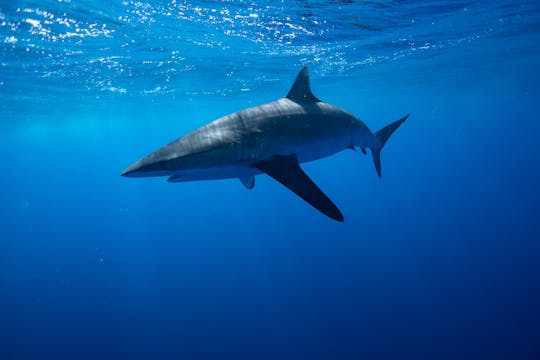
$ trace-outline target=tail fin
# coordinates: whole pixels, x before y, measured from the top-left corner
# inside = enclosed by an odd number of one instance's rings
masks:
[[[378,176],[381,177],[381,167],[380,152],[384,146],[387,141],[397,128],[408,118],[410,113],[402,118],[381,129],[375,133],[375,137],[377,138],[378,142],[378,147],[374,148],[371,148],[374,163]]]

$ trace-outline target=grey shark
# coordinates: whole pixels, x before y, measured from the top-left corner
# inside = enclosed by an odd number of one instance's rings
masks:
[[[392,133],[407,119],[407,115],[374,133],[361,121],[352,114],[336,106],[321,101],[311,92],[308,70],[305,66],[298,74],[292,87],[286,96],[276,101],[243,110],[220,118],[162,147],[131,165],[120,175],[130,177],[168,176],[168,182],[178,182],[215,179],[238,178],[247,189],[253,189],[256,175],[266,174],[275,179],[324,214],[337,221],[344,221],[343,215],[337,207],[304,172],[299,164],[327,157],[346,149],[360,148],[364,154],[370,149],[378,176],[381,176],[380,152]]]

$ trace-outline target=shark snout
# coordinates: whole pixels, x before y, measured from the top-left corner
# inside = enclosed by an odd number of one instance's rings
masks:
[[[137,175],[141,170],[142,166],[141,166],[140,162],[136,162],[124,170],[121,174],[121,176],[128,177],[137,177]]]
[[[165,170],[162,162],[145,161],[145,159],[141,159],[124,170],[121,174],[121,176],[128,177],[147,177],[165,175],[163,174]]]

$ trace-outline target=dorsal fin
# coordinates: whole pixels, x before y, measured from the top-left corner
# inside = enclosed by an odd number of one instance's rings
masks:
[[[310,85],[308,69],[307,67],[303,67],[298,74],[295,81],[286,97],[288,99],[298,103],[319,102],[321,101],[313,95],[310,88]]]

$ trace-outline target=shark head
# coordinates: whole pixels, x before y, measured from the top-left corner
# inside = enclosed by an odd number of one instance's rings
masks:
[[[145,177],[164,176],[170,174],[170,170],[167,170],[167,165],[166,161],[157,161],[148,156],[141,159],[130,166],[124,170],[121,174],[121,176],[128,177]]]
[[[121,174],[121,176],[128,177],[143,177],[166,176],[171,174],[171,161],[174,161],[175,152],[170,150],[172,143],[171,143],[145,156],[134,163],[124,170]]]
[[[216,126],[215,127],[199,129],[184,136],[164,146],[142,158],[123,171],[121,175],[127,177],[146,177],[169,176],[183,177],[190,173],[204,169],[220,167],[224,163],[233,161],[236,155],[234,138],[235,132]]]

